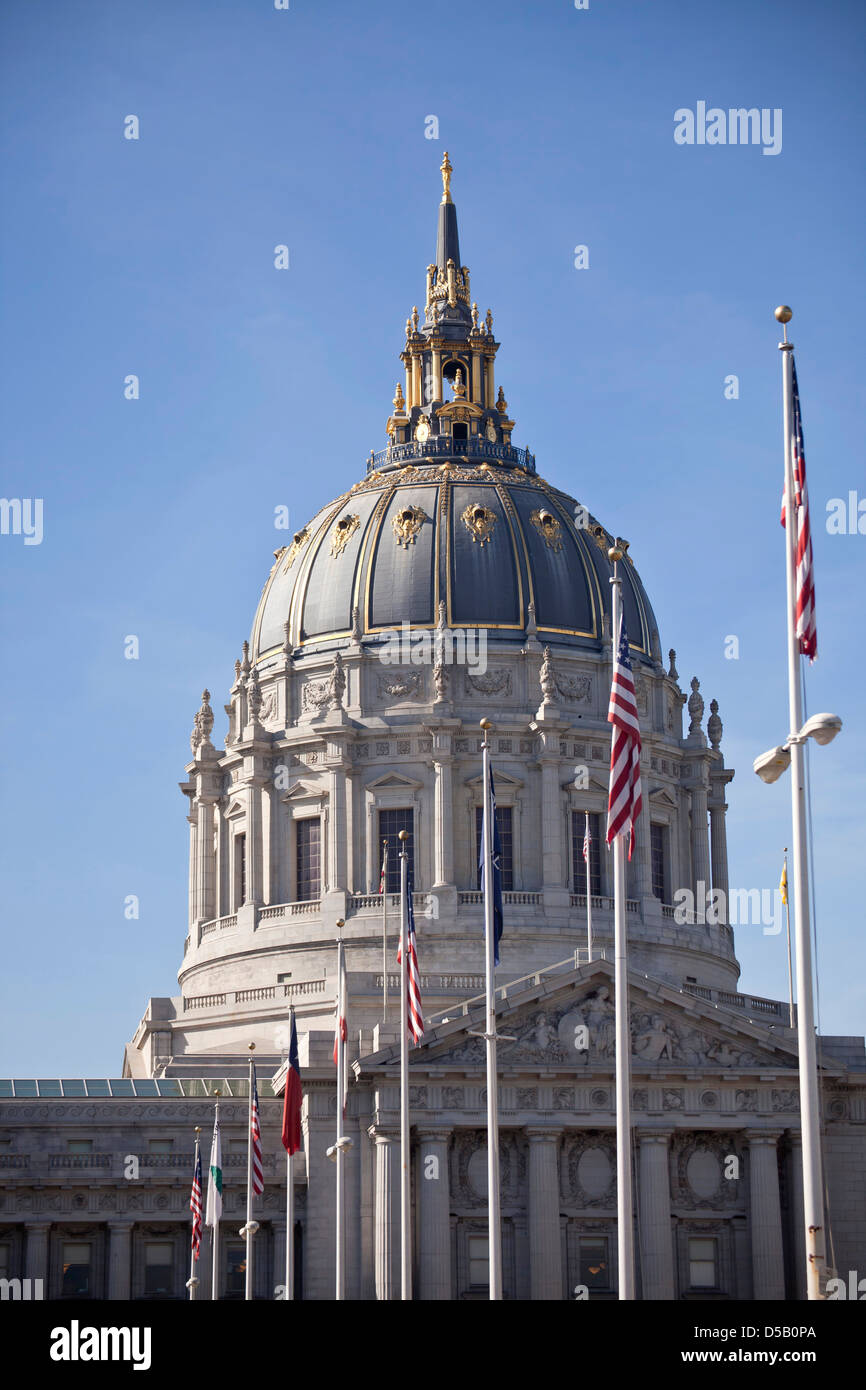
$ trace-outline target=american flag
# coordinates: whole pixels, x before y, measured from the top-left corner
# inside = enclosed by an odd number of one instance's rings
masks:
[[[585,822],[585,833],[583,843],[583,858],[585,863],[589,865],[590,859],[590,849],[591,839],[588,815]]]
[[[193,1213],[191,1247],[194,1259],[199,1260],[202,1230],[202,1171],[200,1149],[197,1143],[193,1182],[190,1201],[190,1208]]]
[[[424,1030],[420,986],[420,973],[418,967],[413,899],[413,886],[411,872],[407,876],[407,1022],[409,1037],[416,1047],[424,1036]],[[401,964],[401,952],[398,947],[397,962]]]
[[[805,471],[805,453],[796,369],[792,358],[792,458],[794,502],[797,526],[795,564],[796,590],[796,634],[800,653],[814,662],[817,652],[817,637],[813,561],[809,510]],[[783,489],[781,516],[782,527],[786,524],[785,490]]]
[[[337,1066],[339,1045],[347,1040],[346,993],[345,971],[343,958],[342,945],[340,945],[339,952],[338,975],[338,986],[335,1010],[335,1032],[333,1054],[333,1062]]]
[[[252,1161],[252,1196],[260,1195],[264,1189],[261,1138],[258,1095],[254,1065],[252,1071],[252,1094],[250,1112],[250,1138]]]
[[[629,859],[634,847],[634,826],[642,807],[640,768],[641,742],[634,682],[629,653],[629,646],[624,614],[621,613],[607,721],[613,724],[611,755],[607,836],[609,846],[618,835],[630,832]]]

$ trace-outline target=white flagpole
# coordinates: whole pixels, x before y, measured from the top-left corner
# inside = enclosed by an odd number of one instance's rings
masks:
[[[293,1155],[286,1150],[287,1165],[286,1172],[287,1191],[286,1198],[286,1253],[284,1298],[288,1301],[294,1299],[294,1202],[293,1179]],[[294,1008],[290,1004],[289,1039],[290,1043],[289,1054],[289,1064],[291,1060],[291,1040],[294,1027]],[[287,1069],[286,1085],[288,1085],[288,1067]]]
[[[240,1233],[245,1236],[245,1301],[253,1301],[253,1239],[259,1224],[253,1220],[252,1211],[253,1198],[252,1187],[252,1121],[253,1099],[253,1053],[256,1045],[250,1042],[248,1050],[250,1054],[249,1061],[248,1143],[246,1222]]]
[[[484,731],[483,752],[483,781],[484,809],[482,819],[486,986],[486,1014],[485,1035],[487,1071],[488,1185],[489,1296],[491,1301],[502,1301],[502,1265],[500,1207],[500,1183],[495,986],[492,855],[493,847],[490,796],[490,750],[489,733],[493,726],[489,720],[483,719],[480,724]]]
[[[586,877],[587,930],[587,943],[588,961],[592,961],[592,915],[591,892],[591,878],[590,871],[591,849],[589,815],[588,810],[585,814],[585,835],[586,859],[585,863]]]
[[[625,836],[621,834],[614,837],[615,967],[616,1106],[617,1144],[617,1203],[618,1295],[620,1300],[635,1300],[635,1274],[631,1153],[630,1036],[628,996],[625,865]],[[623,550],[613,546],[608,553],[613,563],[612,590],[613,665],[617,660],[621,615],[621,584],[616,563],[623,557]]]
[[[795,1028],[794,992],[793,979],[791,929],[790,928],[790,910],[787,869],[787,847],[784,852],[784,860],[785,898],[787,950],[787,956],[789,987],[789,1021],[791,1029]]]
[[[211,1300],[219,1300],[219,1220],[215,1217],[214,1223],[211,1228],[212,1234],[212,1287]],[[219,1133],[219,1104],[220,1090],[214,1090],[215,1103],[215,1132]],[[209,1171],[208,1179],[209,1183],[212,1179]]]
[[[411,1233],[411,1199],[408,1037],[408,854],[406,846],[408,831],[400,830],[399,835],[401,843],[400,859],[401,879],[400,956],[400,972],[402,1004],[400,1010],[400,1141],[401,1163],[401,1299],[409,1302],[412,1298]]]
[[[341,934],[344,923],[342,919],[337,922],[338,936],[338,995],[337,1018],[337,1138],[335,1159],[336,1163],[336,1285],[335,1296],[337,1301],[343,1301],[345,1297],[345,1210],[343,1113],[345,1089],[346,1043],[342,1036],[342,1022],[346,1005],[344,948]]]
[[[200,1282],[196,1274],[196,1261],[195,1252],[191,1245],[190,1264],[190,1278],[187,1285],[189,1289],[189,1297],[190,1301],[196,1300],[198,1287]],[[195,1126],[195,1136],[194,1175],[198,1170],[200,1147],[199,1136],[201,1132],[201,1127]],[[200,1193],[200,1204],[204,1207],[205,1196],[204,1189]]]
[[[783,425],[785,475],[788,687],[789,691],[789,736],[792,801],[792,854],[797,992],[797,1021],[803,1169],[804,1214],[807,1267],[807,1296],[810,1301],[822,1299],[821,1278],[826,1266],[824,1205],[814,1017],[811,943],[809,933],[809,909],[804,748],[799,736],[803,721],[800,679],[800,656],[796,628],[796,569],[797,521],[794,501],[792,420],[793,408],[792,369],[793,344],[787,341],[787,329],[783,328],[784,341],[778,345],[782,353]],[[783,326],[791,319],[790,309],[776,314]]]
[[[381,880],[382,888],[382,923],[383,945],[383,1022],[387,1022],[388,998],[388,968],[387,945],[387,876],[388,846],[387,839],[383,840]]]

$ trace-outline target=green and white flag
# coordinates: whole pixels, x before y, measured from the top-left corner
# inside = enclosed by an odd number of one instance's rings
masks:
[[[210,1161],[206,1208],[205,1225],[214,1227],[220,1222],[222,1211],[222,1200],[223,1178],[219,1119],[217,1114],[214,1128]]]

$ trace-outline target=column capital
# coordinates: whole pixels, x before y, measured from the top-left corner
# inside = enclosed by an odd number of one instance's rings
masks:
[[[371,1140],[378,1144],[389,1144],[397,1141],[399,1137],[399,1132],[394,1128],[385,1127],[380,1125],[372,1125],[367,1128],[367,1133]]]
[[[46,1217],[41,1219],[29,1220],[23,1223],[25,1230],[41,1233],[48,1230],[52,1222],[52,1217]]]
[[[562,1138],[564,1132],[562,1127],[552,1128],[554,1127],[531,1126],[524,1128],[524,1132],[529,1140],[538,1142],[547,1141],[557,1141]]]
[[[446,1142],[450,1139],[453,1133],[453,1127],[449,1126],[422,1125],[415,1128],[416,1137],[419,1141]]]
[[[634,1132],[636,1136],[641,1143],[649,1143],[654,1142],[668,1146],[673,1133],[671,1128],[658,1129],[646,1126],[634,1126]]]
[[[742,1131],[743,1136],[751,1147],[763,1144],[764,1145],[776,1147],[779,1140],[783,1132],[781,1129],[746,1129]]]
[[[105,1224],[109,1230],[121,1233],[130,1231],[135,1223],[136,1218],[131,1218],[127,1219],[110,1219]]]

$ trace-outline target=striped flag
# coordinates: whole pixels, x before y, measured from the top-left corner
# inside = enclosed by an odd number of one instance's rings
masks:
[[[250,1131],[252,1190],[253,1196],[261,1194],[264,1188],[259,1106],[255,1069],[253,1065],[252,1070],[252,1091],[250,1109]]]
[[[284,1103],[281,1138],[284,1147],[290,1156],[301,1149],[301,1114],[302,1092],[299,1061],[297,1031],[294,1011],[292,1008],[291,1017],[289,1054],[284,1096]]]
[[[587,815],[585,823],[585,833],[583,843],[583,860],[588,865],[590,861],[590,852],[591,838],[589,826],[589,820]]]
[[[410,871],[407,877],[407,1022],[409,1036],[414,1046],[418,1046],[424,1034],[420,984],[420,975],[417,957],[412,878]],[[398,947],[397,962],[401,964],[401,952]]]
[[[817,638],[813,560],[809,510],[805,470],[805,453],[796,368],[792,356],[792,452],[793,488],[796,525],[795,579],[796,585],[796,635],[800,654],[814,661],[817,653]],[[785,492],[783,488],[781,526],[786,526]]]
[[[190,1208],[192,1212],[192,1230],[191,1247],[195,1261],[199,1259],[202,1233],[202,1172],[200,1148],[197,1142],[193,1182],[190,1201]]]
[[[337,994],[335,1009],[335,1032],[333,1054],[333,1062],[337,1066],[338,1058],[338,1049],[341,1043],[345,1043],[347,1039],[347,1011],[345,970],[342,952],[341,948],[339,959],[339,974]]]
[[[787,866],[787,860],[785,859],[783,864],[783,868],[780,881],[779,888],[782,904],[788,904],[788,889]]]
[[[634,682],[629,653],[629,645],[624,615],[621,611],[617,647],[614,661],[608,720],[613,725],[611,753],[607,838],[608,847],[617,836],[629,832],[629,860],[634,846],[634,827],[642,806],[640,771],[641,742]]]
[[[383,842],[383,850],[381,871],[380,878],[379,893],[384,894],[386,890],[387,880],[388,850],[387,840]]]
[[[210,1161],[205,1224],[214,1228],[219,1223],[222,1213],[223,1174],[221,1152],[221,1143],[218,1114],[216,1114]]]

